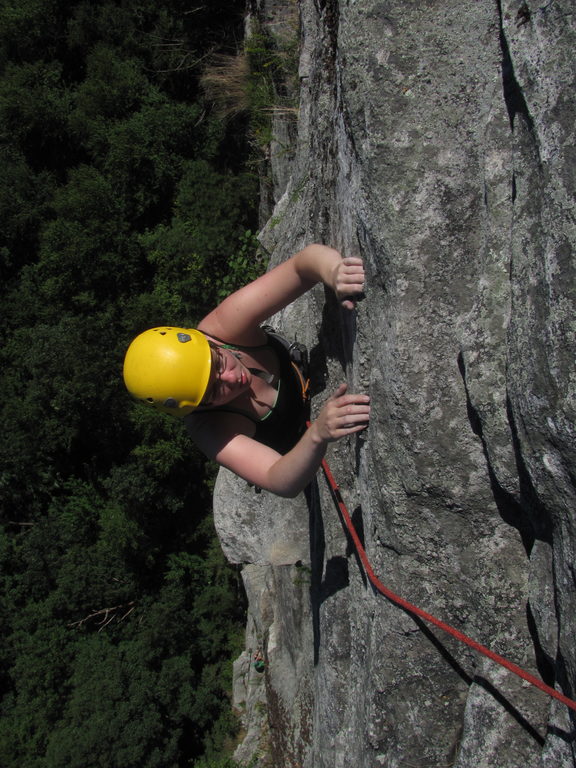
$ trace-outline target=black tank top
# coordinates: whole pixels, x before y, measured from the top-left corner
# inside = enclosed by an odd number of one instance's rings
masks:
[[[231,406],[224,406],[210,409],[201,413],[213,412],[218,413],[225,412],[239,414],[247,418],[254,424],[256,429],[253,439],[272,448],[282,454],[287,453],[299,440],[306,428],[307,407],[303,400],[300,378],[291,361],[287,350],[282,343],[267,333],[267,344],[252,347],[228,344],[224,342],[226,348],[234,350],[247,350],[268,347],[273,349],[279,361],[279,379],[277,400],[269,412],[260,420],[246,412]],[[188,417],[195,416],[193,411]]]

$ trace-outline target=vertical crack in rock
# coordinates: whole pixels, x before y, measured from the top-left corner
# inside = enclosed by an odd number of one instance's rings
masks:
[[[322,63],[330,81],[335,77],[335,69],[334,65],[338,44],[339,8],[339,4],[338,0],[315,0],[321,25],[322,25],[324,43],[322,47],[323,53]]]
[[[499,482],[490,457],[489,442],[483,432],[483,425],[481,417],[472,404],[471,398],[466,377],[466,372],[462,354],[460,354],[458,362],[466,394],[466,404],[469,423],[473,432],[482,442],[484,455],[492,493],[497,507],[503,520],[518,530],[528,557],[529,556],[536,536],[535,527],[530,516],[526,514],[525,506],[526,498],[526,491],[518,496],[506,490]],[[516,450],[516,462],[518,474],[521,478],[520,487],[529,487],[521,456],[517,447],[517,442],[514,438],[514,430],[512,426],[511,434]],[[537,530],[541,533],[540,537],[544,539],[547,529],[539,520]],[[513,425],[513,419],[509,412],[509,423]],[[535,507],[535,502],[533,501],[531,506]],[[533,493],[529,499],[533,499]]]
[[[499,37],[502,54],[502,81],[504,97],[509,117],[511,129],[513,132],[516,114],[521,113],[525,118],[527,123],[531,130],[533,129],[533,124],[524,95],[515,76],[513,64],[503,24],[502,5],[501,0],[497,0],[499,19]]]

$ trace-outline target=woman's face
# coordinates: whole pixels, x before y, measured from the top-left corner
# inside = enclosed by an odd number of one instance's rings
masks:
[[[252,382],[252,375],[231,350],[221,348],[211,343],[212,365],[210,379],[201,404],[212,406],[223,405],[230,402],[240,395],[249,390]]]

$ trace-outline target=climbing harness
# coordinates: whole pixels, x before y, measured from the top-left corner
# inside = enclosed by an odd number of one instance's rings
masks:
[[[270,326],[266,325],[261,327],[266,334],[274,339],[285,348],[293,368],[296,374],[301,387],[301,395],[304,404],[308,404],[310,396],[309,357],[307,347],[297,341],[290,342]]]
[[[338,486],[326,461],[322,460],[322,468],[325,476],[338,509],[344,529],[350,536],[368,578],[374,589],[405,610],[438,627],[460,641],[499,664],[550,696],[576,711],[576,702],[543,682],[530,673],[487,648],[456,629],[400,597],[385,586],[375,574],[342,497]]]

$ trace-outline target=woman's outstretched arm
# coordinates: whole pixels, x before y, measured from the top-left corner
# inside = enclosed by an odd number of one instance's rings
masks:
[[[245,345],[262,344],[262,333],[259,327],[264,321],[321,282],[333,289],[345,308],[352,309],[354,305],[353,295],[363,292],[364,282],[364,272],[362,259],[354,257],[343,258],[338,251],[323,245],[315,244],[308,246],[264,275],[229,296],[200,322],[198,329],[219,338]]]
[[[204,424],[202,414],[198,414],[188,425],[192,438],[205,454],[249,482],[282,496],[293,497],[305,488],[314,477],[325,453],[328,443],[366,428],[369,420],[369,396],[361,394],[348,394],[344,383],[327,402],[316,419],[293,449],[284,456],[250,438],[250,425],[244,417],[231,414],[207,414],[211,425]],[[266,337],[259,327],[264,321],[321,282],[332,289],[345,308],[354,309],[354,296],[364,290],[364,272],[362,259],[354,257],[344,258],[334,249],[318,244],[308,246],[258,279],[229,296],[198,325],[199,330],[230,342],[249,346],[263,343]]]
[[[347,384],[341,384],[294,448],[269,467],[267,473],[268,488],[282,496],[293,497],[303,490],[313,479],[325,454],[328,444],[341,438],[364,430],[368,425],[370,414],[370,399],[368,395],[356,394],[347,394]]]
[[[370,415],[370,396],[359,394],[347,394],[346,385],[342,384],[324,406],[318,416],[295,446],[285,456],[258,442],[241,431],[247,420],[233,414],[211,414],[211,430],[206,429],[196,418],[189,422],[190,433],[200,449],[209,457],[251,483],[283,497],[295,497],[312,481],[326,452],[328,443],[367,428]]]

